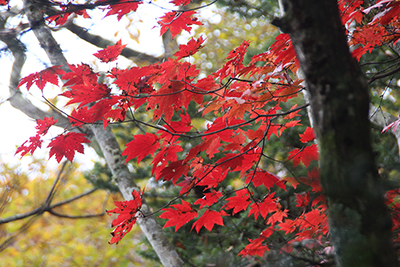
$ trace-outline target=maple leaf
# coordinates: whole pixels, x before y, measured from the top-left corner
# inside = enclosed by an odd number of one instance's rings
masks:
[[[122,154],[123,156],[127,156],[126,162],[127,162],[133,158],[137,157],[137,164],[139,164],[142,159],[150,154],[153,155],[154,153],[160,146],[157,135],[151,133],[147,133],[144,135],[135,135],[133,139],[128,143],[125,145],[126,147]]]
[[[219,200],[219,198],[223,196],[221,192],[217,191],[213,191],[210,193],[205,193],[203,197],[199,199],[194,202],[195,205],[198,204],[200,205],[199,209],[200,209],[207,205],[208,206],[210,206],[215,203]]]
[[[253,214],[255,219],[257,220],[258,216],[260,215],[265,219],[266,217],[269,213],[277,210],[277,206],[276,199],[273,198],[275,194],[271,193],[261,201],[260,201],[253,203],[250,207],[250,211],[248,216],[250,216]]]
[[[58,75],[63,75],[65,72],[59,68],[61,66],[54,66],[41,71],[33,73],[21,79],[20,82],[17,87],[18,88],[24,84],[26,84],[28,92],[33,84],[35,84],[42,92],[47,83],[52,83],[50,84],[58,85],[59,82]]]
[[[117,218],[112,221],[111,227],[116,227],[111,234],[113,236],[111,239],[110,244],[117,243],[131,230],[133,226],[136,222],[138,214],[142,205],[142,198],[144,189],[138,192],[134,190],[132,193],[133,199],[125,201],[117,201],[113,203],[118,207],[112,210],[106,211],[108,215],[112,215],[109,213],[114,213],[119,214]]]
[[[84,153],[84,148],[82,143],[91,143],[85,136],[85,134],[81,133],[69,132],[66,134],[62,134],[53,139],[49,144],[48,147],[50,147],[50,153],[49,158],[51,158],[54,154],[58,163],[59,163],[63,157],[65,157],[72,162],[76,151],[80,153]]]
[[[245,183],[249,183],[252,182],[255,187],[262,185],[269,189],[275,185],[283,189],[285,189],[285,187],[283,183],[279,177],[267,171],[257,171],[248,174]]]
[[[37,130],[37,134],[41,135],[45,135],[50,127],[55,124],[58,120],[54,120],[54,118],[52,117],[46,117],[42,120],[38,119],[39,120],[36,120],[37,125],[35,127]]]
[[[290,152],[289,153],[288,160],[292,159],[294,167],[295,167],[302,161],[305,166],[308,167],[312,160],[313,161],[317,161],[319,158],[318,149],[316,144],[313,144],[313,145],[305,147],[301,149],[295,149]]]
[[[228,209],[232,209],[233,207],[232,215],[233,215],[241,211],[242,210],[246,210],[251,201],[248,194],[249,194],[248,190],[247,189],[243,189],[236,192],[236,196],[232,197],[226,199],[227,203],[223,206],[227,208]]]
[[[109,46],[106,48],[95,53],[93,55],[101,60],[101,61],[107,63],[116,60],[117,58],[125,47],[127,46],[125,45],[121,45],[121,40],[119,40],[115,45]]]
[[[190,56],[196,53],[199,49],[203,47],[202,44],[203,44],[205,40],[201,35],[196,41],[194,38],[190,39],[186,45],[179,45],[179,51],[174,54],[174,56],[176,56],[178,60],[182,58]]]
[[[287,209],[283,210],[277,209],[268,219],[267,224],[269,224],[273,225],[277,222],[282,222],[283,218],[288,216],[288,211]]]
[[[171,162],[169,165],[162,169],[158,175],[156,173],[156,181],[160,180],[158,179],[164,179],[162,180],[168,181],[172,180],[173,185],[175,185],[176,181],[183,176],[186,176],[188,171],[189,171],[189,165],[185,164],[183,160],[178,160],[180,161]]]
[[[105,16],[105,17],[117,14],[117,17],[118,21],[125,15],[130,12],[132,11],[136,11],[138,7],[142,2],[141,0],[133,0],[135,1],[129,0],[120,0],[115,3],[110,4],[107,8],[110,9]],[[98,2],[109,2],[111,1],[105,0],[101,0]]]
[[[66,88],[66,86],[77,85],[83,85],[90,86],[96,84],[98,79],[98,74],[94,73],[89,65],[85,64],[73,65],[68,64],[70,71],[62,75],[62,79],[66,81],[64,85]]]
[[[41,138],[39,134],[38,134],[33,137],[31,137],[20,146],[17,149],[15,153],[15,155],[19,153],[21,153],[21,157],[22,157],[28,153],[29,153],[32,155],[36,149],[41,147],[42,142]]]
[[[228,214],[222,210],[222,211],[219,212],[211,210],[206,210],[202,216],[193,224],[192,229],[195,228],[198,234],[203,225],[207,230],[211,231],[215,224],[219,225],[224,226],[222,216],[227,216]]]
[[[243,257],[248,255],[253,256],[258,256],[262,257],[265,253],[267,251],[269,251],[269,249],[267,245],[261,243],[265,240],[265,239],[261,237],[254,240],[250,239],[248,239],[250,243],[237,255],[241,255]]]
[[[306,207],[310,201],[310,193],[308,192],[305,192],[301,193],[295,193],[296,199],[296,207]]]
[[[307,127],[307,128],[304,132],[304,133],[299,135],[300,137],[300,141],[303,143],[307,143],[312,141],[315,140],[315,134],[313,129],[309,127]]]
[[[163,209],[164,213],[162,213],[159,217],[163,219],[168,219],[168,220],[164,226],[164,228],[168,227],[175,226],[175,232],[185,224],[191,220],[198,216],[198,214],[196,210],[191,207],[190,203],[187,202],[182,199],[181,200],[182,204],[175,204],[170,206],[170,208]]]
[[[0,6],[8,5],[9,1],[10,0],[0,0]]]
[[[164,34],[167,30],[170,30],[172,37],[173,38],[181,32],[181,30],[184,30],[190,33],[191,29],[191,25],[202,25],[202,23],[195,18],[190,17],[197,12],[193,11],[189,11],[181,12],[172,11],[167,13],[162,17],[160,19],[158,22],[160,24],[161,28],[160,32],[160,36]]]

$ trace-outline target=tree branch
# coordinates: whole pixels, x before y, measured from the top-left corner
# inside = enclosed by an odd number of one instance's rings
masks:
[[[71,22],[67,24],[65,28],[75,34],[80,38],[96,46],[101,48],[105,48],[108,46],[114,45],[114,43],[100,36],[89,33],[88,30]],[[126,47],[122,50],[121,55],[127,58],[132,60],[137,63],[148,63],[153,64],[158,62],[162,59],[156,57],[139,52]]]

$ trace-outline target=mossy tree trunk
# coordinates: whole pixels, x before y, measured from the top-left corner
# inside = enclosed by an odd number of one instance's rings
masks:
[[[397,261],[391,238],[391,219],[383,198],[384,192],[375,165],[370,136],[370,123],[368,119],[369,100],[368,85],[356,61],[352,58],[347,44],[345,32],[341,23],[336,0],[281,0],[285,11],[283,17],[275,20],[274,24],[280,27],[282,31],[289,33],[296,51],[311,99],[311,105],[315,122],[315,129],[320,149],[321,182],[327,199],[330,230],[330,236],[334,244],[338,266],[355,266],[397,266]]]

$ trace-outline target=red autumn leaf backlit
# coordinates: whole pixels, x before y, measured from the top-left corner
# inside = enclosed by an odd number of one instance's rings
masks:
[[[107,63],[116,60],[117,58],[125,47],[127,46],[125,45],[121,45],[121,40],[119,40],[115,45],[109,46],[106,48],[95,53],[93,55],[101,60],[101,61]]]
[[[50,149],[50,153],[49,158],[51,158],[54,154],[58,163],[65,157],[72,162],[73,158],[74,158],[75,152],[84,153],[84,148],[82,144],[91,142],[84,136],[86,135],[82,133],[68,132],[67,134],[63,134],[56,137],[50,142],[48,146]]]
[[[34,83],[42,92],[47,83],[52,83],[50,84],[58,85],[59,81],[58,76],[64,74],[64,70],[63,72],[59,67],[60,66],[54,66],[41,71],[33,73],[21,79],[19,85],[18,83],[18,88],[23,85],[26,84],[27,89],[30,90],[31,87]]]
[[[137,0],[120,0],[116,2],[118,3],[113,3],[108,6],[107,9],[110,9],[105,16],[105,17],[110,16],[115,14],[117,15],[117,19],[119,20],[125,15],[132,11],[136,11],[139,6],[142,2],[143,1]],[[103,2],[107,1],[108,2],[112,2],[107,0],[102,0],[98,2]]]
[[[181,12],[172,11],[167,13],[162,17],[161,17],[158,23],[161,26],[160,35],[162,35],[168,30],[170,30],[172,37],[173,38],[181,32],[181,30],[184,30],[190,33],[191,29],[191,25],[202,25],[202,23],[195,18],[191,18],[193,17],[191,16],[195,14],[195,11],[191,11]]]
[[[36,149],[41,147],[42,142],[41,138],[39,134],[35,135],[36,136],[31,137],[20,146],[17,149],[15,153],[15,155],[19,153],[21,153],[21,157],[22,157],[28,153],[29,153],[32,155]]]
[[[174,56],[176,56],[178,60],[182,58],[190,56],[194,54],[200,49],[204,46],[201,45],[203,44],[205,40],[201,35],[196,41],[194,38],[190,39],[188,43],[185,45],[179,45],[179,51],[174,54]]]
[[[39,119],[35,122],[37,122],[37,125],[35,127],[37,130],[37,134],[41,135],[45,135],[51,126],[55,124],[58,120],[54,120],[54,118],[52,117],[46,117],[42,120]]]

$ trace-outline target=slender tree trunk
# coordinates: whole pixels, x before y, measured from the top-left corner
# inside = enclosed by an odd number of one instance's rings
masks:
[[[273,23],[290,35],[301,66],[311,98],[316,133],[320,147],[321,181],[328,203],[330,235],[334,245],[338,264],[344,267],[367,266],[397,266],[397,260],[391,240],[391,219],[383,198],[384,193],[376,170],[370,136],[370,123],[368,119],[369,102],[368,85],[356,61],[352,58],[348,48],[344,30],[341,23],[336,0],[283,0],[284,16]]]

